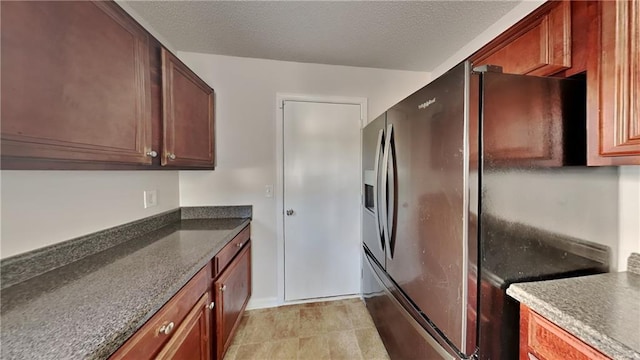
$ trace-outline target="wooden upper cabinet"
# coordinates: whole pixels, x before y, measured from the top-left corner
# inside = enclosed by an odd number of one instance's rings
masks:
[[[596,46],[593,47],[588,66],[588,130],[589,134],[588,151],[588,165],[640,165],[640,0],[625,1],[599,1],[599,29],[596,33]]]
[[[487,64],[502,66],[505,73],[545,76],[554,74],[571,67],[571,4],[568,0],[559,2],[549,2],[526,19],[498,37],[470,58],[474,67]]]
[[[145,154],[151,150],[151,97],[149,77],[149,37],[145,30],[132,20],[114,2],[59,2],[1,1],[1,119],[1,131],[3,168],[31,168],[25,162],[38,160],[138,164],[151,164],[151,158]]]
[[[163,166],[175,166],[214,167],[214,91],[190,70],[178,59],[166,49],[162,49],[163,108],[163,127],[164,141],[161,161]]]
[[[216,347],[216,359],[222,360],[231,341],[232,336],[240,321],[244,310],[251,294],[251,244],[248,243],[225,270],[214,282],[213,290],[215,299],[216,317],[215,323],[216,331],[215,335]]]

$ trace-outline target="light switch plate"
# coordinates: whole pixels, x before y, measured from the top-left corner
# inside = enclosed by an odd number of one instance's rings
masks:
[[[148,208],[153,207],[157,205],[157,190],[146,190],[148,191],[144,191],[144,209]]]
[[[265,197],[268,198],[272,198],[273,196],[273,185],[265,185]]]

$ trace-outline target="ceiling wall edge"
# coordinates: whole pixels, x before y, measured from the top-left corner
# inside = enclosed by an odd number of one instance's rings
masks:
[[[175,52],[179,59],[182,54],[191,54],[210,55],[237,59],[240,61],[244,60],[249,61],[255,60],[272,62],[277,63],[285,63],[307,65],[312,65],[332,67],[337,67],[357,69],[366,69],[382,71],[394,71],[412,73],[418,74],[426,76],[427,81],[431,81],[433,78],[431,77],[432,73],[428,71],[412,70],[396,69],[372,67],[345,65],[330,64],[309,62],[305,62],[282,60],[263,58],[248,57],[229,55],[218,54],[194,51],[179,50]]]
[[[461,48],[450,57],[431,71],[432,79],[436,79],[443,74],[468,57],[516,23],[532,12],[546,2],[546,0],[524,0],[492,25],[482,32],[472,40]]]
[[[140,24],[144,28],[159,41],[161,42],[163,46],[175,54],[176,52],[176,47],[163,36],[152,26],[137,12],[124,0],[114,0],[119,6]]]

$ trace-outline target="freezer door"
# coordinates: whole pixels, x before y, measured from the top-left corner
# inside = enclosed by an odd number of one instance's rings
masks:
[[[387,131],[385,161],[383,167],[388,175],[386,179],[386,227],[389,231],[386,266],[387,272],[413,302],[440,330],[461,353],[470,354],[475,348],[467,349],[467,265],[468,171],[468,161],[467,120],[465,114],[465,88],[470,71],[467,64],[463,63],[396,105],[387,112]]]
[[[412,315],[419,317],[419,314],[413,314],[402,306],[401,302],[393,296],[393,284],[389,281],[384,272],[374,260],[363,250],[363,294],[365,302],[389,355],[393,359],[427,359],[432,360],[457,358],[450,353],[432,336],[422,326]]]
[[[362,143],[362,170],[364,202],[362,220],[363,232],[363,242],[377,260],[384,266],[385,262],[384,245],[384,239],[382,233],[382,227],[380,207],[381,183],[380,175],[383,156],[384,129],[386,122],[386,113],[380,116],[367,125],[363,130]]]

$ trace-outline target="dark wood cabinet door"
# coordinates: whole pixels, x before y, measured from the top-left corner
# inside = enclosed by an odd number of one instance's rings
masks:
[[[249,242],[227,268],[214,283],[213,291],[215,292],[216,316],[216,358],[222,360],[237,326],[251,294],[251,245]]]
[[[587,82],[588,80],[588,130],[589,134],[588,151],[588,165],[640,165],[640,1],[636,0],[627,1],[619,0],[599,2],[599,36],[596,40],[598,46],[594,46],[592,55],[589,60]]]
[[[161,161],[163,166],[187,166],[213,168],[214,164],[214,91],[172,54],[163,48],[162,53],[163,109],[163,137],[164,141]]]
[[[158,355],[156,359],[195,360],[207,360],[211,359],[210,331],[210,299],[209,294],[207,291],[196,304],[171,339]]]
[[[571,4],[568,0],[559,2],[550,2],[494,40],[470,58],[474,67],[487,64],[502,66],[504,73],[535,75],[542,76],[550,75],[571,67]]]
[[[18,162],[57,161],[117,163],[124,164],[151,164],[151,158],[145,154],[151,150],[151,103],[148,34],[113,2],[65,2],[12,2],[2,1],[1,5],[1,110],[2,124],[1,131],[3,168],[13,168]]]
[[[520,360],[529,360],[533,359],[542,360],[610,360],[610,358],[600,352],[528,308],[527,306],[521,304],[520,311],[520,347],[519,356]]]

